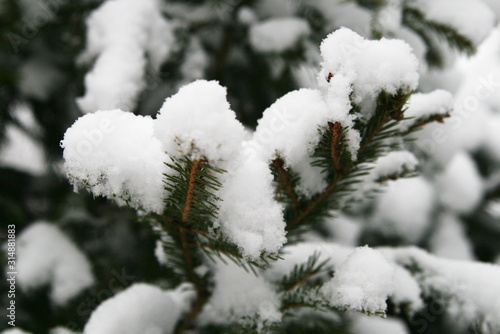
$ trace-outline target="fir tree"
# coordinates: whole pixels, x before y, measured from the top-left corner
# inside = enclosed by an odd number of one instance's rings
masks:
[[[260,1],[92,0],[80,1],[46,0],[38,2],[5,0],[0,3],[2,22],[0,111],[1,220],[16,230],[16,327],[31,333],[434,333],[500,333],[500,267],[499,227],[499,104],[495,97],[500,78],[497,19],[500,9],[494,0],[444,0]],[[456,64],[461,56],[473,56],[465,74],[457,73]],[[3,280],[2,301],[9,303],[10,282]],[[5,321],[0,329],[15,334]],[[2,263],[11,255],[6,247]]]

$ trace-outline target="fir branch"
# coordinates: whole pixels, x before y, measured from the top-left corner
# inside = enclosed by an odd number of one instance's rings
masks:
[[[335,209],[341,197],[347,194],[358,181],[357,178],[367,173],[366,162],[372,162],[383,154],[388,146],[383,142],[390,137],[399,136],[399,132],[396,126],[403,118],[404,112],[404,107],[412,92],[406,92],[402,90],[393,95],[381,91],[377,100],[377,106],[373,117],[365,124],[359,125],[362,138],[358,155],[358,160],[347,168],[336,170],[332,159],[325,159],[325,152],[331,151],[333,141],[331,137],[335,135],[335,126],[329,126],[330,130],[325,132],[316,150],[315,155],[319,160],[315,165],[321,165],[331,176],[330,183],[323,192],[304,205],[304,209],[293,213],[288,216],[286,229],[288,232],[296,230],[304,221],[314,222],[314,217],[324,217],[329,210]],[[328,160],[330,161],[330,169],[328,169]]]
[[[468,55],[472,55],[476,50],[474,43],[468,37],[461,34],[454,28],[442,23],[430,20],[426,20],[424,14],[419,10],[413,7],[405,6],[403,9],[403,24],[417,33],[422,39],[428,48],[426,58],[427,62],[431,65],[441,67],[444,65],[444,60],[439,48],[430,34],[432,32],[438,37],[443,39],[447,42],[449,46],[459,51],[464,52]]]
[[[343,132],[341,123],[337,122],[334,123],[328,122],[328,125],[331,132],[331,155],[334,166],[337,171],[343,167],[340,163],[340,157],[344,149],[343,141],[341,139],[346,136]]]
[[[304,283],[314,276],[320,273],[327,271],[329,268],[327,267],[328,259],[321,262],[319,262],[320,254],[315,251],[308,259],[306,263],[299,264],[295,265],[291,272],[288,275],[284,276],[279,284],[282,291],[290,291],[296,288]]]
[[[300,209],[301,205],[299,198],[294,189],[295,186],[298,180],[284,166],[284,162],[282,158],[278,157],[272,161],[274,166],[273,171],[275,175],[275,179],[278,179],[281,186],[284,187],[289,198],[297,209]]]

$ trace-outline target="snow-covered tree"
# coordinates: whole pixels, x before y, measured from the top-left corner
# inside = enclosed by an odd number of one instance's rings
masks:
[[[204,1],[148,0],[12,1],[0,2],[5,42],[1,47],[3,80],[0,97],[5,108],[1,113],[2,221],[17,227],[16,329],[5,329],[4,333],[164,334],[169,333],[500,333],[500,94],[500,6],[496,0],[208,0]]]

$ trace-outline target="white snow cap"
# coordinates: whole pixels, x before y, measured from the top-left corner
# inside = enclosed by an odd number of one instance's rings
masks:
[[[155,286],[142,283],[138,283],[133,285],[102,303],[98,307],[92,314],[84,329],[84,334],[123,334],[154,333],[171,334],[174,328],[181,315],[188,309],[190,301],[193,295],[193,291],[189,289],[187,285],[182,285],[175,290],[169,290],[165,291]]]
[[[65,169],[75,189],[87,187],[92,191],[95,196],[104,196],[117,200],[119,204],[127,203],[133,207],[147,211],[160,213],[163,209],[163,201],[165,194],[162,174],[168,172],[167,168],[164,163],[170,161],[169,157],[162,149],[160,141],[154,136],[153,121],[149,116],[143,117],[119,110],[110,110],[85,115],[77,120],[66,132],[61,144],[64,149]]]
[[[0,150],[0,166],[11,168],[37,176],[45,174],[47,170],[47,162],[44,154],[43,147],[31,134],[36,136],[40,134],[40,129],[33,115],[31,108],[25,104],[17,104],[11,111],[13,116],[29,133],[25,131],[17,126],[10,123],[6,126],[5,133],[6,140]]]
[[[352,310],[368,312],[374,314],[384,314],[387,307],[386,302],[387,298],[391,295],[394,290],[394,277],[396,268],[382,254],[366,246],[364,247],[358,247],[336,271],[334,277],[322,287],[322,292],[330,302],[332,306]]]
[[[383,39],[375,41],[367,40],[349,29],[342,28],[327,36],[323,41],[320,47],[321,53],[323,59],[322,66],[318,79],[321,87],[327,88],[330,84],[327,80],[330,76],[330,82],[337,76],[345,77],[352,86],[354,102],[359,104],[367,98],[374,99],[382,90],[394,95],[399,89],[406,93],[415,90],[418,84],[418,60],[412,52],[411,47],[403,41],[397,40]]]
[[[404,241],[414,243],[418,242],[427,228],[430,222],[430,217],[434,204],[434,200],[435,196],[433,186],[421,176],[405,179],[399,179],[394,182],[378,197],[375,212],[374,220],[370,227],[375,229],[386,236],[393,236],[401,238]]]
[[[108,0],[93,12],[87,20],[87,47],[82,57],[86,62],[97,57],[93,68],[85,77],[86,94],[77,101],[81,109],[85,112],[93,112],[97,110],[120,108],[133,109],[139,94],[146,84],[146,74],[147,59],[150,60],[152,72],[156,72],[163,61],[171,51],[174,40],[173,27],[161,14],[160,2],[156,0]]]
[[[430,93],[425,94],[423,93],[414,93],[410,98],[407,105],[407,109],[404,114],[405,117],[411,119],[400,122],[398,126],[401,131],[406,131],[412,126],[416,124],[417,120],[426,118],[431,116],[438,115],[445,116],[453,110],[454,102],[453,95],[445,90],[438,89]]]
[[[242,317],[258,315],[260,322],[276,322],[281,320],[280,301],[275,289],[272,285],[261,276],[257,276],[251,272],[247,271],[226,259],[227,263],[217,262],[215,266],[215,272],[214,279],[215,285],[212,296],[205,307],[201,317],[202,322],[228,323],[234,321],[241,321]]]
[[[481,200],[483,193],[483,182],[481,177],[474,162],[468,153],[462,151],[456,154],[445,169],[443,173],[437,176],[436,182],[438,195],[438,199],[447,207],[457,213],[468,213],[475,209]]]
[[[393,151],[384,156],[377,159],[373,172],[375,179],[382,179],[390,177],[396,175],[400,175],[404,172],[410,172],[415,171],[418,164],[418,160],[411,152],[405,151]]]
[[[416,276],[425,296],[435,296],[434,292],[438,291],[442,293],[446,301],[446,310],[452,317],[461,323],[471,326],[480,324],[490,329],[490,333],[496,333],[500,331],[500,320],[498,316],[500,309],[500,266],[484,263],[443,259],[435,257],[416,247],[408,248],[384,249],[383,253],[392,260],[401,265],[410,266],[418,266],[421,272]]]
[[[245,135],[244,127],[236,118],[235,112],[231,110],[226,97],[226,88],[222,87],[217,81],[198,80],[181,88],[178,93],[167,99],[161,108],[155,122],[155,136],[160,139],[164,150],[172,156],[189,155],[200,155],[210,160],[230,160],[238,151]],[[194,146],[196,151],[192,152]]]
[[[18,239],[18,255],[17,266],[18,270],[17,281],[21,289],[27,291],[47,285],[51,286],[50,299],[54,304],[60,306],[64,305],[83,290],[91,286],[94,282],[94,278],[90,264],[86,257],[60,229],[53,225],[45,222],[37,222],[32,224],[21,233]]]
[[[282,18],[272,18],[262,22],[255,23],[250,27],[249,36],[250,43],[255,50],[265,53],[270,52],[281,53],[293,47],[302,39],[307,37],[310,33],[310,29],[307,21],[301,18],[295,17],[284,17]]]
[[[477,0],[416,0],[408,3],[408,6],[414,7],[420,11],[428,21],[436,22],[450,26],[461,34],[468,38],[477,45],[481,43],[488,35],[495,26],[496,21],[494,12],[483,1]]]
[[[374,317],[363,315],[357,315],[354,320],[349,333],[356,334],[406,334],[410,333],[406,325],[401,319],[393,317],[389,317],[385,319],[378,317]]]
[[[268,253],[276,253],[286,241],[285,234],[285,224],[283,216],[283,208],[274,198],[273,178],[268,163],[255,157],[241,157],[228,168],[229,172],[223,175],[222,180],[223,185],[218,196],[222,199],[220,203],[219,222],[222,233],[238,246],[245,257],[256,258],[264,251]]]

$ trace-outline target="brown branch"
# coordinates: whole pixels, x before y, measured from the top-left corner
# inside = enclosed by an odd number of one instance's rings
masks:
[[[281,158],[273,159],[273,163],[276,167],[279,175],[284,185],[289,196],[292,200],[296,208],[300,208],[301,204],[299,200],[297,195],[296,195],[290,180],[289,173],[284,167],[284,163],[282,159]]]
[[[332,137],[331,140],[331,155],[334,166],[338,172],[341,168],[340,161],[340,157],[342,153],[343,147],[341,147],[340,152],[337,152],[337,149],[340,142],[341,144],[341,139],[345,136],[343,132],[341,123],[339,122],[331,123],[333,122],[328,122],[328,125],[331,132]]]
[[[286,289],[286,291],[290,291],[297,287],[298,286],[302,284],[310,278],[319,273],[319,270],[317,269],[315,270],[310,272],[297,282],[292,286]]]
[[[198,172],[198,168],[201,161],[199,160],[194,160],[192,163],[191,169],[189,177],[189,183],[184,207],[182,213],[181,222],[186,223],[191,209],[193,197],[194,197],[194,192],[196,184],[196,177]]]

